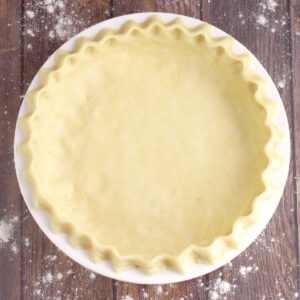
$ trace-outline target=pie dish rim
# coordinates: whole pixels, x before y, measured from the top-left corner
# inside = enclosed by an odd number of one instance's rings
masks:
[[[186,267],[182,266],[184,267],[180,266],[179,265],[177,269],[176,264],[175,262],[175,266],[173,266],[177,271],[181,271]],[[255,222],[253,223],[257,222],[252,220],[251,222],[250,221],[250,220],[246,221],[248,222],[252,223]],[[216,261],[211,264],[215,265],[217,264],[216,262]],[[230,43],[232,42],[231,37],[230,39],[229,37]],[[278,140],[274,142],[276,142],[276,143],[281,141]],[[136,262],[133,262],[132,265],[136,264]],[[130,17],[133,15],[130,15],[128,16],[130,20]],[[166,259],[166,257],[165,257],[161,259]],[[115,267],[118,269],[118,266]],[[229,47],[231,46],[227,46],[225,47]],[[147,270],[143,270],[147,272]],[[281,164],[280,169],[282,166]],[[277,192],[280,193],[280,191]],[[243,227],[245,225],[244,223]],[[224,45],[223,42],[222,44]],[[19,180],[19,175],[18,178]],[[176,16],[178,16],[177,14]],[[182,17],[181,15],[180,17]],[[155,22],[157,22],[156,20]],[[135,26],[134,24],[133,26]],[[192,251],[194,251],[193,249]],[[131,257],[130,259],[132,259]],[[159,271],[161,271],[160,269]],[[273,116],[272,117],[273,119]],[[161,262],[160,263],[161,265]]]

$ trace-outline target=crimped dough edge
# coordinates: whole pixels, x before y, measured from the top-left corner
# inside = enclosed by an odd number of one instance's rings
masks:
[[[146,274],[155,274],[167,269],[173,270],[182,273],[186,273],[196,264],[206,264],[215,265],[226,258],[230,251],[241,249],[247,241],[247,232],[252,227],[264,216],[263,212],[274,196],[278,195],[281,191],[274,181],[274,174],[284,167],[284,160],[276,153],[276,147],[282,142],[283,135],[273,122],[278,108],[276,103],[267,96],[266,92],[267,82],[250,69],[251,57],[249,53],[237,55],[232,50],[234,39],[230,36],[215,39],[211,35],[211,26],[205,22],[194,28],[187,28],[180,18],[166,24],[157,16],[152,16],[142,23],[137,23],[131,20],[125,23],[120,30],[105,29],[92,38],[79,37],[72,52],[61,50],[55,54],[55,67],[41,70],[39,76],[39,87],[26,95],[26,99],[30,112],[18,121],[25,135],[25,141],[19,145],[18,150],[25,159],[25,166],[23,170],[23,177],[33,187],[34,203],[38,208],[49,212],[52,230],[56,233],[66,232],[73,248],[88,248],[92,262],[99,263],[108,259],[117,273],[136,268]],[[155,35],[155,29],[159,29],[169,33],[182,34],[205,42],[218,51],[223,52],[235,61],[240,63],[242,70],[242,77],[250,86],[255,99],[266,111],[265,127],[270,130],[270,137],[265,146],[265,154],[268,159],[268,164],[261,175],[265,190],[253,200],[251,212],[245,216],[240,216],[234,223],[230,235],[216,237],[211,244],[205,247],[192,244],[185,249],[180,255],[174,256],[163,253],[150,260],[146,260],[136,255],[124,256],[120,255],[115,247],[107,245],[100,245],[92,235],[80,232],[76,224],[61,219],[60,214],[52,204],[44,200],[39,194],[36,179],[31,171],[32,154],[31,145],[31,136],[32,126],[30,120],[38,101],[41,92],[52,76],[55,76],[68,60],[76,61],[76,57],[88,49],[105,42],[109,39],[132,34],[137,31],[141,32],[150,31]]]

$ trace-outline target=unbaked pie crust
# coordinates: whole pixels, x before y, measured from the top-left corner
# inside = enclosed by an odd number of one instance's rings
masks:
[[[241,248],[247,238],[247,230],[259,220],[263,207],[280,190],[273,182],[273,174],[284,164],[274,150],[282,137],[273,122],[277,104],[266,96],[266,82],[250,70],[251,57],[247,54],[238,56],[232,52],[233,38],[229,36],[216,39],[211,37],[211,25],[204,24],[192,29],[187,28],[179,18],[166,25],[156,16],[141,24],[129,21],[119,30],[103,30],[93,39],[79,38],[73,52],[60,51],[56,55],[55,67],[41,70],[39,87],[25,96],[31,112],[20,121],[27,139],[19,148],[26,161],[23,177],[33,186],[35,204],[50,213],[52,227],[55,232],[66,232],[74,248],[88,248],[94,263],[109,259],[117,273],[135,267],[151,275],[167,268],[186,273],[195,263],[217,264],[231,250]]]

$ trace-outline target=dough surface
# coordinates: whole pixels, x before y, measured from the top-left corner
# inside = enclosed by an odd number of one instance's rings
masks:
[[[124,38],[113,38],[98,47],[87,49],[74,59],[70,59],[40,92],[38,103],[31,117],[32,133],[32,174],[36,179],[36,186],[42,199],[54,206],[62,219],[73,223],[80,232],[89,234],[101,245],[114,246],[121,255],[137,255],[145,259],[151,259],[160,254],[178,255],[189,245],[207,246],[217,237],[231,232],[234,221],[240,216],[250,214],[253,199],[265,190],[260,176],[268,161],[263,149],[271,134],[264,125],[266,110],[256,102],[249,86],[243,79],[238,64],[224,53],[220,53],[204,42],[198,42],[177,33],[167,35],[163,32],[142,34],[137,32]]]

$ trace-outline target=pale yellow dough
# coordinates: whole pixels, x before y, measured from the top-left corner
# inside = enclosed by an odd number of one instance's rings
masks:
[[[178,257],[189,245],[208,246],[217,237],[230,234],[236,219],[251,212],[253,200],[265,190],[261,175],[269,162],[264,149],[270,137],[270,131],[264,124],[266,117],[266,109],[255,100],[251,85],[243,79],[241,68],[237,61],[221,50],[200,39],[192,38],[178,30],[167,32],[162,26],[152,30],[139,30],[134,33],[98,42],[65,60],[64,65],[53,75],[39,92],[37,103],[30,118],[31,167],[26,176],[34,178],[36,191],[43,207],[51,207],[62,222],[72,223],[80,234],[89,236],[94,242],[93,246],[86,242],[97,258],[97,247],[112,246],[120,256],[137,256],[143,260],[148,261],[162,254]]]

